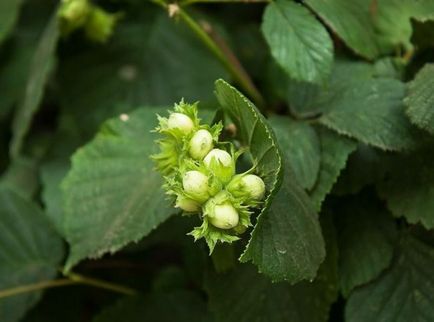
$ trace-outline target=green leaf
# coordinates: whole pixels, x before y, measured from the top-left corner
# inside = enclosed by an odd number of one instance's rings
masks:
[[[415,18],[419,20],[423,20],[428,19],[430,15],[432,15],[431,19],[434,19],[434,2],[430,0],[420,0],[416,1],[412,0],[383,0],[381,1],[377,1],[375,10],[373,10],[373,22],[377,31],[379,40],[384,48],[390,51],[400,46],[404,47],[405,50],[411,50],[413,47],[410,40],[413,30],[411,23],[411,18]]]
[[[63,227],[71,249],[65,269],[68,270],[84,258],[97,258],[108,252],[113,253],[127,244],[138,240],[146,235],[171,215],[174,211],[162,190],[162,178],[155,170],[150,155],[156,152],[155,136],[149,132],[157,125],[156,112],[163,113],[163,109],[142,108],[129,115],[125,114],[106,122],[95,139],[77,151],[72,157],[72,168],[62,184],[64,205],[64,222]]]
[[[1,177],[0,181],[0,185],[3,186],[8,187],[18,193],[25,198],[30,200],[34,195],[37,191],[39,187],[38,174],[37,162],[34,160],[23,158],[19,158],[12,161],[5,173]]]
[[[373,26],[370,11],[371,0],[327,0],[305,0],[306,4],[321,17],[324,22],[356,53],[366,58],[373,59],[379,55],[379,49],[377,44],[376,33]]]
[[[341,206],[336,217],[337,221],[339,252],[339,268],[340,286],[344,296],[348,296],[354,287],[365,284],[379,276],[391,263],[393,254],[396,231],[394,220],[386,211],[378,206],[369,197],[360,197],[350,199]]]
[[[264,13],[262,27],[262,31],[270,47],[272,55],[284,70],[293,78],[302,81],[317,83],[322,83],[327,79],[330,73],[333,60],[333,43],[327,31],[315,17],[306,8],[299,4],[290,1],[278,0],[269,4]]]
[[[8,35],[13,29],[15,24],[18,17],[20,8],[23,1],[21,0],[9,0],[5,1],[1,1],[0,4],[0,45]]]
[[[281,156],[276,144],[274,134],[264,118],[250,101],[234,88],[222,80],[217,80],[216,85],[216,94],[222,108],[231,118],[237,128],[237,133],[243,145],[248,146],[260,176],[264,179],[268,193],[264,206],[259,216],[248,245],[240,259],[244,262],[251,260],[257,265],[260,271],[266,274],[276,281],[281,280],[287,280],[294,283],[303,279],[310,279],[314,278],[319,265],[324,258],[324,245],[317,216],[314,211],[307,196],[301,188],[289,178],[279,191],[281,177]]]
[[[434,277],[432,273],[432,267],[434,267],[434,248],[423,243],[412,236],[404,236],[399,246],[397,255],[391,268],[383,273],[378,279],[367,285],[359,288],[354,291],[349,299],[346,309],[345,315],[348,322],[383,321],[404,322],[411,321],[434,321]]]
[[[426,148],[407,155],[397,156],[391,158],[382,166],[386,168],[386,175],[383,181],[379,182],[378,187],[379,193],[387,202],[387,206],[396,217],[405,217],[407,221],[414,224],[421,223],[428,229],[434,228],[434,218],[433,214],[434,208],[434,166],[432,160],[433,148]]]
[[[309,193],[311,199],[317,211],[319,211],[323,202],[337,180],[341,171],[345,168],[347,160],[350,154],[356,149],[357,145],[354,141],[350,140],[324,128],[318,128],[318,132],[321,150],[321,160],[318,178],[314,186]]]
[[[412,148],[415,144],[415,135],[414,130],[405,115],[403,101],[405,90],[404,84],[395,79],[372,77],[373,70],[369,65],[345,63],[341,66],[337,66],[332,84],[329,89],[325,89],[319,99],[320,104],[324,107],[324,113],[319,120],[320,123],[340,133],[356,139],[362,142],[384,150],[397,151]]]
[[[270,117],[269,121],[276,135],[283,155],[290,165],[295,177],[300,185],[306,189],[311,189],[316,182],[320,167],[320,160],[321,156],[320,143],[319,139],[314,129],[308,123],[294,121],[287,117],[276,117]]]
[[[406,112],[412,123],[419,127],[428,131],[432,134],[434,134],[434,64],[426,64],[416,76],[415,79],[408,84],[408,92],[404,102],[407,107]]]
[[[52,229],[41,210],[35,205],[11,190],[0,188],[0,225],[2,233],[0,235],[0,290],[2,290],[49,280],[55,277],[59,263],[63,256],[63,248],[62,241]],[[0,299],[0,321],[5,322],[11,322],[20,320],[26,311],[34,305],[41,298],[41,292],[33,292]]]
[[[262,275],[258,274],[251,265],[239,265],[236,269],[226,274],[208,274],[205,283],[205,287],[209,297],[210,310],[215,314],[217,322],[246,322],[250,321],[295,322],[314,322],[327,321],[329,308],[335,297],[330,297],[327,280],[317,280],[312,283],[308,282],[302,282],[292,286],[285,282],[277,283],[272,283]]]
[[[139,296],[129,297],[121,300],[111,307],[107,308],[94,319],[93,322],[117,322],[121,321],[130,322],[140,322],[144,321],[161,322],[185,322],[189,321],[200,322],[205,321],[207,316],[205,304],[201,297],[194,293],[189,291],[176,291],[169,293],[155,293],[145,297]]]
[[[46,83],[53,68],[55,59],[55,53],[59,36],[57,13],[54,13],[44,30],[33,57],[25,92],[22,103],[15,114],[12,127],[13,131],[13,136],[10,147],[10,155],[15,158],[19,155],[25,136],[29,130],[32,119],[42,100]]]
[[[92,135],[102,121],[118,114],[127,112],[139,106],[168,106],[183,98],[188,101],[200,100],[202,105],[211,102],[215,104],[215,99],[212,94],[214,80],[227,75],[223,67],[194,36],[180,21],[178,25],[164,13],[152,15],[153,11],[148,8],[141,10],[151,11],[138,21],[132,19],[118,26],[111,40],[106,46],[87,49],[66,58],[60,66],[60,79],[61,102],[65,109],[74,116],[81,129],[86,133]]]

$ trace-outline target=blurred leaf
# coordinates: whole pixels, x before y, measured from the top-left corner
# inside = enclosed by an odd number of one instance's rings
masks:
[[[350,154],[356,149],[357,145],[355,142],[347,138],[341,136],[329,130],[319,127],[318,132],[321,150],[321,161],[318,176],[315,184],[309,193],[311,199],[317,211],[319,211],[325,198],[332,188],[339,176],[341,171],[345,168],[347,160]]]
[[[4,1],[0,1],[0,45],[8,35],[13,29],[16,21],[18,17],[20,8],[23,1],[21,0],[6,0]]]
[[[155,293],[145,297],[140,296],[136,296],[123,299],[111,307],[106,309],[93,320],[95,322],[140,322],[144,321],[161,322],[199,322],[206,321],[206,306],[202,299],[194,293],[189,291],[177,291],[169,293]]]
[[[292,286],[285,282],[277,283],[272,283],[262,275],[257,273],[251,265],[242,265],[227,274],[210,274],[206,277],[205,287],[209,297],[210,310],[216,315],[216,322],[248,322],[252,321],[293,322],[316,322],[327,321],[330,304],[334,301],[334,296],[330,297],[328,282],[332,280],[317,280],[313,282],[302,282]]]
[[[324,82],[330,73],[333,60],[333,43],[327,31],[306,8],[299,4],[292,2],[283,0],[279,0],[269,4],[264,13],[262,27],[263,33],[270,47],[272,55],[284,70],[293,78],[297,80],[318,83]]]
[[[106,46],[90,48],[82,51],[77,55],[70,55],[60,66],[60,80],[61,102],[67,113],[72,114],[84,132],[91,135],[103,120],[118,114],[127,112],[139,106],[171,106],[174,102],[184,98],[188,101],[200,100],[203,105],[208,102],[215,102],[212,92],[215,79],[226,76],[226,72],[217,60],[212,57],[206,49],[185,26],[169,19],[163,12],[155,18],[149,14],[138,21],[132,20],[119,24],[111,40]]]
[[[13,160],[6,172],[2,176],[0,180],[0,185],[8,188],[18,193],[26,199],[31,200],[34,195],[37,191],[39,187],[38,172],[38,166],[36,161],[28,159],[22,158],[17,159]]]
[[[62,184],[64,207],[64,222],[63,227],[71,249],[66,265],[66,271],[86,257],[97,258],[108,252],[113,253],[129,243],[137,241],[154,229],[174,212],[161,189],[162,179],[155,170],[150,155],[155,152],[154,135],[149,132],[157,125],[156,113],[165,109],[142,108],[129,115],[107,121],[95,139],[77,151],[72,158],[72,168]]]
[[[356,53],[368,59],[374,59],[380,54],[377,42],[376,33],[371,19],[370,7],[373,1],[369,0],[331,0],[327,1],[323,0],[305,0],[306,4],[321,17],[324,22]]]
[[[386,321],[402,322],[415,321],[432,321],[434,317],[434,276],[432,273],[432,267],[434,267],[434,248],[423,243],[410,235],[406,235],[402,239],[397,251],[398,252],[391,268],[383,273],[380,277],[371,283],[361,287],[355,290],[350,297],[347,305],[345,314],[347,322]]]
[[[373,16],[373,20],[381,45],[390,51],[401,45],[406,50],[411,50],[413,46],[410,41],[411,36],[413,31],[410,19],[413,18],[424,20],[429,18],[434,19],[434,2],[430,0],[420,0],[416,1],[412,0],[376,0],[372,10]]]
[[[404,101],[404,102],[407,107],[406,113],[412,122],[417,126],[428,131],[432,134],[434,134],[434,64],[426,64],[416,76],[414,80],[409,83],[407,96]]]
[[[428,229],[434,228],[434,166],[432,161],[433,149],[427,148],[407,155],[395,156],[382,165],[386,170],[386,175],[383,181],[379,182],[378,187],[379,193],[387,202],[387,206],[396,217],[405,217],[407,221],[414,224],[421,223]]]
[[[13,123],[13,136],[10,147],[10,153],[12,157],[16,158],[19,154],[25,137],[30,127],[32,119],[42,100],[45,86],[54,65],[56,48],[59,35],[57,14],[55,13],[50,19],[40,39],[32,60],[25,92],[21,106],[17,109]]]
[[[382,209],[371,200],[365,197],[351,198],[340,208],[336,217],[337,221],[339,252],[339,268],[340,286],[344,296],[348,296],[354,287],[365,284],[379,276],[390,264],[392,259],[396,234],[396,228],[392,217],[383,209]]]
[[[269,121],[277,137],[279,145],[283,155],[290,165],[295,177],[300,185],[306,189],[311,189],[316,182],[320,167],[321,150],[320,149],[320,142],[316,132],[309,124],[300,121],[298,122],[286,117],[272,116]]]
[[[0,291],[19,286],[45,281],[55,277],[59,263],[63,256],[62,241],[52,229],[41,210],[35,205],[11,190],[0,188],[0,225],[2,232],[0,236]],[[32,292],[0,299],[0,321],[5,322],[11,322],[20,320],[26,311],[34,305],[41,298],[41,292]]]

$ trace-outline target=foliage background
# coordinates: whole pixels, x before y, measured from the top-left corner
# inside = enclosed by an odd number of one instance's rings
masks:
[[[107,0],[94,2],[106,11],[123,13],[106,43],[89,40],[81,30],[65,37],[60,33],[57,1],[37,0],[7,0],[0,3],[0,321],[275,321],[434,321],[434,175],[433,150],[434,118],[434,75],[433,54],[434,0],[321,0],[257,2],[186,0],[174,7],[162,2],[153,3],[139,0]],[[186,234],[197,223],[194,218],[178,217],[161,192],[161,180],[148,157],[154,150],[155,113],[163,113],[182,98],[189,102],[200,101],[202,118],[211,121],[216,113],[238,127],[237,139],[251,147],[252,155],[271,176],[268,184],[269,194],[264,211],[257,218],[255,228],[233,247],[220,246],[210,258],[203,242],[194,243]]]

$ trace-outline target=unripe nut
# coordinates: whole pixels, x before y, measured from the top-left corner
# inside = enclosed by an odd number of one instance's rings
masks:
[[[205,165],[210,168],[212,159],[214,158],[225,167],[228,167],[232,165],[232,158],[229,153],[223,150],[219,149],[212,149],[206,156],[204,160]]]
[[[188,212],[196,212],[200,210],[201,208],[199,204],[195,201],[191,199],[182,196],[178,196],[177,198],[175,207],[180,208],[185,211]]]
[[[188,171],[184,174],[183,179],[183,187],[184,191],[194,197],[198,202],[202,202],[206,201],[209,197],[208,190],[208,177],[202,173],[198,171],[192,170],[193,171]]]
[[[194,124],[190,117],[184,114],[180,113],[171,113],[168,119],[168,120],[167,124],[169,129],[179,129],[182,133],[186,134],[190,133],[193,129],[194,128]]]
[[[189,154],[190,152],[191,157],[197,160],[201,160],[210,152],[213,147],[213,138],[210,132],[204,129],[200,129],[202,130],[199,130],[195,133],[190,141]]]
[[[231,229],[237,226],[239,222],[239,217],[238,213],[234,207],[229,203],[225,203],[220,205],[215,205],[213,211],[212,215],[209,216],[209,220],[212,225],[218,228],[223,229]]]
[[[245,190],[245,191],[249,193],[251,198],[258,201],[263,199],[265,192],[265,184],[263,180],[258,176],[251,174],[250,174],[243,176],[241,179],[241,183]]]

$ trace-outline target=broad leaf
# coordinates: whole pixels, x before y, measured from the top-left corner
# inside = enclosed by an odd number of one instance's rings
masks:
[[[161,322],[185,322],[190,321],[199,322],[206,321],[207,313],[205,304],[201,297],[194,293],[189,291],[178,291],[169,293],[159,293],[151,294],[145,297],[137,296],[125,298],[105,310],[93,319],[93,322],[117,322],[121,321],[130,322],[140,322],[144,321]]]
[[[385,321],[404,322],[413,321],[428,322],[434,320],[434,277],[431,270],[434,266],[434,249],[409,235],[404,237],[399,245],[397,255],[391,268],[383,273],[378,279],[367,285],[356,289],[351,296],[346,307],[346,321],[351,322],[361,322],[370,321],[375,322]]]
[[[341,208],[336,216],[337,222],[339,253],[339,268],[340,286],[344,296],[348,296],[353,288],[360,285],[365,284],[379,276],[390,264],[392,259],[395,239],[395,224],[392,217],[384,210],[367,198],[362,198],[350,198]]]
[[[372,0],[327,0],[305,0],[306,4],[315,11],[332,30],[356,53],[367,58],[372,59],[378,56],[380,52],[378,47],[375,30],[371,20],[370,7]]]
[[[13,136],[10,148],[10,153],[12,157],[18,157],[25,137],[30,127],[32,119],[42,100],[45,86],[54,65],[56,45],[59,37],[58,22],[57,14],[55,12],[49,21],[41,37],[33,57],[29,73],[29,77],[27,83],[22,103],[16,112],[13,123]]]
[[[285,282],[277,283],[272,283],[262,275],[257,273],[251,265],[242,265],[227,274],[208,274],[205,283],[205,287],[209,297],[209,305],[216,318],[216,322],[246,322],[250,321],[295,322],[316,322],[327,321],[329,309],[337,294],[333,287],[335,281],[332,275],[336,265],[335,248],[330,248],[330,256],[321,268],[322,273],[318,279],[312,282],[302,282],[292,286]]]
[[[318,83],[324,82],[330,73],[333,60],[333,43],[328,33],[323,25],[312,15],[308,9],[297,3],[290,1],[278,0],[269,4],[264,13],[262,28],[263,33],[270,47],[273,56],[279,64],[292,78],[303,81]]]
[[[382,149],[395,151],[412,148],[415,144],[415,133],[405,115],[403,101],[405,90],[405,85],[396,79],[380,78],[372,78],[372,69],[367,65],[346,63],[336,68],[330,87],[322,92],[319,102],[323,107],[324,113],[318,121],[339,133],[352,137],[362,142]]]
[[[71,249],[66,265],[66,271],[83,259],[99,257],[108,252],[113,253],[127,244],[138,240],[149,233],[172,214],[173,210],[162,190],[162,178],[155,170],[150,155],[156,151],[155,138],[150,132],[156,125],[157,121],[156,112],[163,113],[163,109],[142,108],[129,115],[124,114],[120,117],[107,122],[93,141],[77,151],[72,158],[72,168],[62,184],[64,205],[64,222],[63,227]]]
[[[245,262],[250,260],[257,265],[260,271],[265,273],[274,280],[287,280],[294,283],[303,279],[310,279],[314,278],[319,265],[324,258],[324,244],[317,216],[307,196],[301,188],[288,176],[280,190],[281,158],[273,133],[266,121],[253,104],[234,88],[220,79],[216,84],[216,94],[222,107],[235,123],[240,141],[248,147],[258,171],[259,175],[265,179],[268,194],[247,247],[240,259]]]
[[[148,8],[139,21],[133,19],[118,26],[110,42],[104,47],[92,47],[70,56],[60,65],[60,79],[61,101],[66,110],[74,116],[81,129],[86,133],[92,135],[101,122],[108,118],[121,113],[127,112],[138,106],[168,106],[184,97],[188,101],[200,100],[202,105],[215,101],[212,92],[214,81],[220,77],[224,77],[226,73],[221,65],[196,38],[182,23],[169,19],[165,13],[157,14]]]
[[[427,148],[407,155],[397,156],[388,160],[383,166],[385,169],[386,175],[383,181],[379,182],[378,187],[379,193],[387,202],[387,206],[396,217],[405,217],[408,222],[413,223],[421,223],[428,229],[434,228],[434,166],[432,161],[433,149]]]
[[[322,128],[318,128],[318,132],[321,151],[321,162],[317,180],[314,187],[308,192],[317,211],[319,211],[323,202],[337,180],[341,171],[345,168],[347,160],[350,154],[356,149],[357,145],[354,141],[341,136],[329,130]]]
[[[4,1],[0,1],[0,44],[5,39],[12,30],[18,17],[19,12],[21,5],[23,1],[21,0],[8,0]]]
[[[432,15],[431,19],[434,19],[434,2],[430,0],[420,0],[416,1],[412,0],[383,0],[377,1],[375,9],[372,12],[373,20],[379,39],[383,48],[389,51],[393,50],[400,46],[407,50],[411,50],[413,47],[410,41],[411,36],[413,31],[410,19],[413,18],[423,20],[427,19]]]
[[[51,228],[42,211],[35,205],[11,190],[0,188],[0,225],[1,229],[0,240],[0,291],[29,284],[50,280],[56,275],[59,263],[63,256],[63,247],[61,239]],[[0,321],[5,322],[15,322],[22,318],[25,312],[37,302],[41,296],[41,292],[33,292],[1,299],[0,300]]]
[[[320,141],[314,129],[308,123],[294,121],[287,117],[276,117],[270,117],[269,121],[276,135],[283,155],[290,165],[295,177],[300,185],[306,189],[311,189],[316,182],[320,167],[321,152]]]
[[[432,134],[434,134],[434,64],[426,64],[423,68],[416,76],[416,77],[408,86],[408,93],[404,102],[407,107],[406,112],[412,123],[419,127],[428,131]]]
[[[6,171],[0,178],[0,186],[8,187],[18,193],[25,198],[30,200],[34,195],[37,191],[39,187],[38,174],[37,162],[34,160],[23,158],[18,158],[11,163]]]

